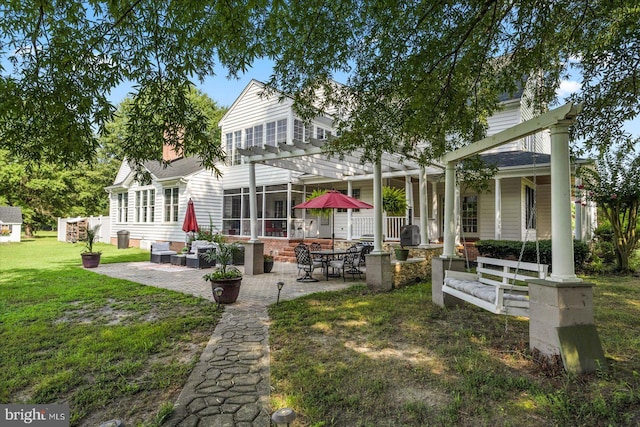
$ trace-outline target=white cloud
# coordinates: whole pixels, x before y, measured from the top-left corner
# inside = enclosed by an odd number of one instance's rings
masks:
[[[560,85],[556,92],[559,99],[563,99],[581,90],[581,83],[577,81],[573,80],[564,80],[560,82]]]

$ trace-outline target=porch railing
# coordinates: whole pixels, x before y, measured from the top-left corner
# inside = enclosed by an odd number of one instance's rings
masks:
[[[406,217],[393,217],[387,216],[383,218],[383,234],[387,240],[399,240],[401,228],[406,224]],[[374,235],[374,230],[373,217],[355,217],[353,220],[353,229],[352,227],[353,238],[357,239],[364,235]]]

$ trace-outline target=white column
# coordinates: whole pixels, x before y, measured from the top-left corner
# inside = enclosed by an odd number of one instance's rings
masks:
[[[250,238],[249,242],[258,242],[257,233],[257,203],[256,186],[255,163],[249,163],[249,188],[250,220]]]
[[[565,282],[573,282],[580,281],[575,274],[574,262],[573,239],[571,223],[571,191],[569,145],[569,129],[570,122],[561,122],[550,127],[551,139],[551,210],[552,252],[552,267],[553,271],[550,277],[550,281]]]
[[[583,224],[582,209],[582,203],[585,197],[582,190],[579,189],[581,182],[581,178],[575,178],[575,186],[576,190],[574,207],[575,205],[575,233],[574,238],[577,240],[582,240],[583,238],[582,228]]]
[[[448,162],[445,171],[445,195],[444,218],[444,244],[442,257],[447,258],[452,258],[456,256],[455,249],[455,220],[454,216],[455,194],[455,166],[454,162]]]
[[[433,221],[432,225],[432,229],[429,234],[429,237],[433,240],[439,240],[439,225],[440,227],[439,210],[439,205],[438,182],[434,181],[432,184],[432,213],[431,217]]]
[[[411,177],[407,175],[405,178],[405,193],[406,203],[405,218],[406,224],[413,223],[414,209],[413,196],[412,185],[412,181]]]
[[[502,240],[502,228],[501,205],[501,178],[495,178],[495,194],[494,198],[495,206],[495,214],[494,223],[495,231],[494,236],[495,240]]]
[[[347,209],[347,241],[349,241],[353,240],[353,229],[352,231],[353,226],[352,222],[353,214],[353,209]],[[352,185],[352,181],[348,179],[347,184],[347,192],[348,196],[352,197],[352,191],[353,193]]]
[[[382,183],[381,162],[379,158],[374,165],[373,199],[374,201],[374,247],[371,253],[380,254],[384,253],[382,246],[382,225],[383,221],[382,214]]]
[[[286,214],[287,222],[287,238],[290,239],[295,235],[295,225],[291,216],[293,206],[292,205],[292,188],[291,179],[287,184],[287,216]],[[266,191],[263,194],[263,200],[266,200]],[[263,209],[263,216],[266,211]]]
[[[420,166],[419,175],[419,201],[420,229],[420,239],[421,243],[420,246],[424,246],[428,245],[429,241],[428,226],[428,209],[427,202],[428,198],[427,179],[426,169],[424,166]]]
[[[453,216],[455,235],[455,245],[459,246],[461,242],[462,229],[461,218],[461,197],[460,188],[457,182],[455,186],[454,209]]]

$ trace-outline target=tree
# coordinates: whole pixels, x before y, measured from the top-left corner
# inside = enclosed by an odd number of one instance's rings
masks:
[[[614,235],[613,241],[616,254],[617,269],[623,272],[629,272],[629,260],[633,252],[638,246],[640,239],[638,216],[640,205],[640,176],[638,172],[640,168],[640,154],[629,147],[629,142],[613,145],[610,150],[600,156],[593,166],[580,168],[580,172],[583,182],[585,196],[597,203],[598,207],[610,223],[612,227]]]
[[[56,225],[57,217],[99,215],[108,213],[108,197],[103,188],[109,184],[117,169],[97,160],[91,167],[84,163],[75,168],[61,168],[51,163],[43,163],[35,166],[13,159],[6,150],[0,150],[0,203],[22,208],[25,235],[30,236],[36,231]]]
[[[115,110],[106,97],[109,91],[126,80],[135,83],[134,97],[142,101],[132,110],[129,134],[123,145],[128,158],[136,162],[158,158],[156,141],[163,137],[175,146],[182,143],[186,152],[201,155],[205,166],[212,167],[220,160],[219,152],[211,150],[210,135],[205,131],[207,120],[188,98],[190,81],[213,75],[216,62],[226,68],[231,78],[248,69],[256,58],[270,57],[275,64],[270,86],[294,96],[297,113],[306,119],[317,114],[319,109],[335,110],[342,134],[327,150],[337,153],[363,147],[363,161],[376,159],[382,152],[402,153],[426,163],[449,150],[480,138],[502,94],[519,92],[525,80],[533,81],[536,107],[541,112],[554,98],[554,91],[576,57],[584,91],[573,99],[586,102],[575,133],[588,139],[589,148],[603,148],[609,136],[622,134],[622,121],[637,114],[640,25],[640,0],[594,2],[587,0],[464,0],[453,2],[416,1],[412,2],[347,0],[295,2],[261,0],[225,3],[136,0],[132,2],[90,0],[83,2],[8,2],[0,13],[0,138],[11,153],[32,162],[76,163],[90,160],[99,146],[93,130],[102,131]],[[347,86],[337,86],[330,80],[338,71],[349,74]],[[314,94],[321,88],[327,99],[319,106]]]

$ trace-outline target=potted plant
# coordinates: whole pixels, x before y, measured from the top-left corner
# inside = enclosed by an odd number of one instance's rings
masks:
[[[264,273],[268,273],[272,271],[274,263],[274,259],[272,255],[268,254],[270,255],[265,254],[264,257]]]
[[[218,303],[229,304],[235,302],[238,297],[242,279],[242,273],[239,269],[232,265],[234,253],[237,250],[234,244],[219,243],[219,250],[209,250],[203,256],[206,261],[211,262],[216,261],[217,268],[212,272],[203,275],[203,279],[210,282],[214,298]],[[223,290],[221,297],[216,297],[214,290],[220,286]]]
[[[101,252],[93,250],[93,245],[98,237],[98,233],[100,228],[100,223],[95,226],[87,229],[86,236],[84,240],[85,244],[85,250],[81,254],[83,266],[85,268],[94,268],[98,266],[100,261]]]
[[[398,261],[405,261],[408,259],[409,253],[409,249],[405,248],[401,245],[400,247],[396,247],[395,250],[395,256]]]

